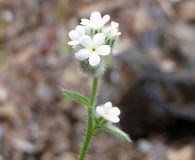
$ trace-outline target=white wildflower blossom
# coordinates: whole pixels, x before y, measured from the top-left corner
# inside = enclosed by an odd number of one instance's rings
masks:
[[[118,107],[113,107],[111,102],[108,102],[103,105],[99,106],[96,107],[96,111],[99,116],[102,117],[107,120],[114,123],[118,123],[120,120],[118,116],[120,115],[120,111]]]
[[[110,30],[112,38],[113,37],[115,37],[121,35],[121,32],[118,32],[119,24],[113,21],[112,20]]]
[[[110,53],[111,49],[109,45],[104,45],[105,39],[105,35],[102,33],[101,33],[94,35],[93,39],[90,38],[90,36],[86,35],[85,35],[80,38],[80,43],[84,48],[78,51],[75,55],[77,59],[83,61],[89,58],[89,64],[93,67],[99,65],[100,61],[101,61],[100,56],[106,56]]]
[[[99,12],[95,11],[97,12],[92,12],[92,13],[89,19],[81,19],[81,23],[75,29],[70,31],[69,34],[71,41],[68,42],[69,46],[70,44],[74,50],[75,56],[78,61],[81,70],[89,75],[95,76],[99,76],[103,74],[107,65],[107,58],[103,57],[108,57],[117,51],[117,40],[119,35],[121,35],[121,32],[117,31],[119,30],[119,24],[113,21],[112,21],[110,25],[105,25],[110,19],[110,15],[106,15],[102,16]]]
[[[112,21],[110,26],[104,27],[103,33],[108,35],[109,38],[115,38],[120,35],[121,35],[121,32],[117,31],[119,30],[119,23]]]
[[[102,18],[100,13],[96,11],[97,12],[93,12],[90,17],[90,19],[81,19],[81,23],[79,23],[85,26],[88,26],[94,29],[99,29],[103,27],[110,19],[110,16],[108,15],[103,16]]]
[[[69,32],[69,36],[72,41],[69,41],[68,44],[71,45],[78,45],[80,43],[79,39],[83,36],[85,35],[85,30],[83,26],[79,25],[74,29],[76,30],[72,30]]]

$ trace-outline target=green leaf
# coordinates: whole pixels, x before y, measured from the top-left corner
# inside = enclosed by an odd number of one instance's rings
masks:
[[[63,89],[63,93],[71,98],[79,103],[84,104],[82,105],[88,106],[89,104],[89,100],[85,97],[79,94],[69,90]]]
[[[121,138],[124,140],[131,142],[132,142],[129,136],[127,135],[129,134],[127,134],[123,131],[117,127],[111,124],[108,124],[104,126],[103,129]]]

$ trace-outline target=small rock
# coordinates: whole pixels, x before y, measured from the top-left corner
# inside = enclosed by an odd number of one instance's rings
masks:
[[[162,71],[169,73],[174,72],[176,69],[176,63],[175,62],[168,59],[166,60],[161,61],[160,67]]]
[[[12,22],[14,18],[13,13],[11,11],[7,10],[6,9],[3,13],[3,19],[7,22]]]
[[[58,160],[76,160],[76,158],[74,154],[70,152],[65,152],[67,153],[62,154],[59,158]]]
[[[47,101],[53,98],[51,97],[53,96],[52,93],[53,93],[51,87],[50,89],[49,85],[42,83],[40,83],[37,88],[36,93],[37,96],[40,100]]]
[[[33,153],[35,149],[34,146],[34,145],[27,141],[23,139],[14,138],[12,139],[13,145],[17,150],[22,151],[26,153]]]
[[[138,142],[138,147],[142,153],[147,154],[149,159],[154,160],[164,160],[166,159],[165,154],[166,153],[164,144],[158,141],[152,142],[150,142],[146,140],[142,140]]]
[[[191,145],[186,145],[188,146],[185,146],[179,149],[174,149],[172,148],[168,149],[167,154],[167,156],[168,160],[192,160],[193,158],[194,149],[193,148]]]
[[[154,21],[151,16],[147,11],[146,9],[142,8],[141,8],[135,13],[134,22],[133,24],[135,25],[133,27],[135,31],[136,32],[140,34],[145,33],[143,32],[151,31],[153,29],[154,25]]]
[[[7,97],[7,93],[5,89],[2,87],[0,87],[0,102],[1,102],[5,101]]]
[[[195,13],[194,15],[195,7],[195,1],[193,0],[189,0],[191,1],[183,1],[178,7],[178,11],[179,17],[181,17],[185,20],[189,22],[193,22],[194,24],[195,20]]]
[[[150,142],[146,140],[142,140],[142,139],[138,141],[138,149],[143,153],[147,153],[151,150],[152,146],[151,142]]]
[[[15,119],[17,116],[17,112],[15,106],[12,104],[6,104],[2,106],[1,105],[0,114],[0,118],[2,118],[9,121],[14,122],[11,120],[15,120]]]

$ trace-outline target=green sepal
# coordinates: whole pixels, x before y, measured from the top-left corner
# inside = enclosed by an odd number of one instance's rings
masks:
[[[108,132],[113,134],[119,137],[124,140],[129,141],[127,142],[132,142],[128,134],[127,134],[123,131],[117,127],[109,123],[105,125],[101,128]]]
[[[79,94],[69,90],[65,89],[63,89],[63,93],[71,98],[79,103],[80,103],[86,106],[89,106],[89,100],[85,97]]]

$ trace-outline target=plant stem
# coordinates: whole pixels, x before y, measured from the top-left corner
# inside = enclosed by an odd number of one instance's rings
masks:
[[[98,85],[98,77],[94,77],[93,81],[92,94],[91,92],[90,103],[89,105],[91,106],[88,106],[93,108],[96,100]]]
[[[98,77],[94,77],[93,82],[93,84],[91,94],[90,100],[88,108],[88,121],[86,134],[82,148],[79,156],[79,160],[85,160],[86,155],[88,150],[91,139],[94,132],[94,106],[96,99],[98,87]]]

